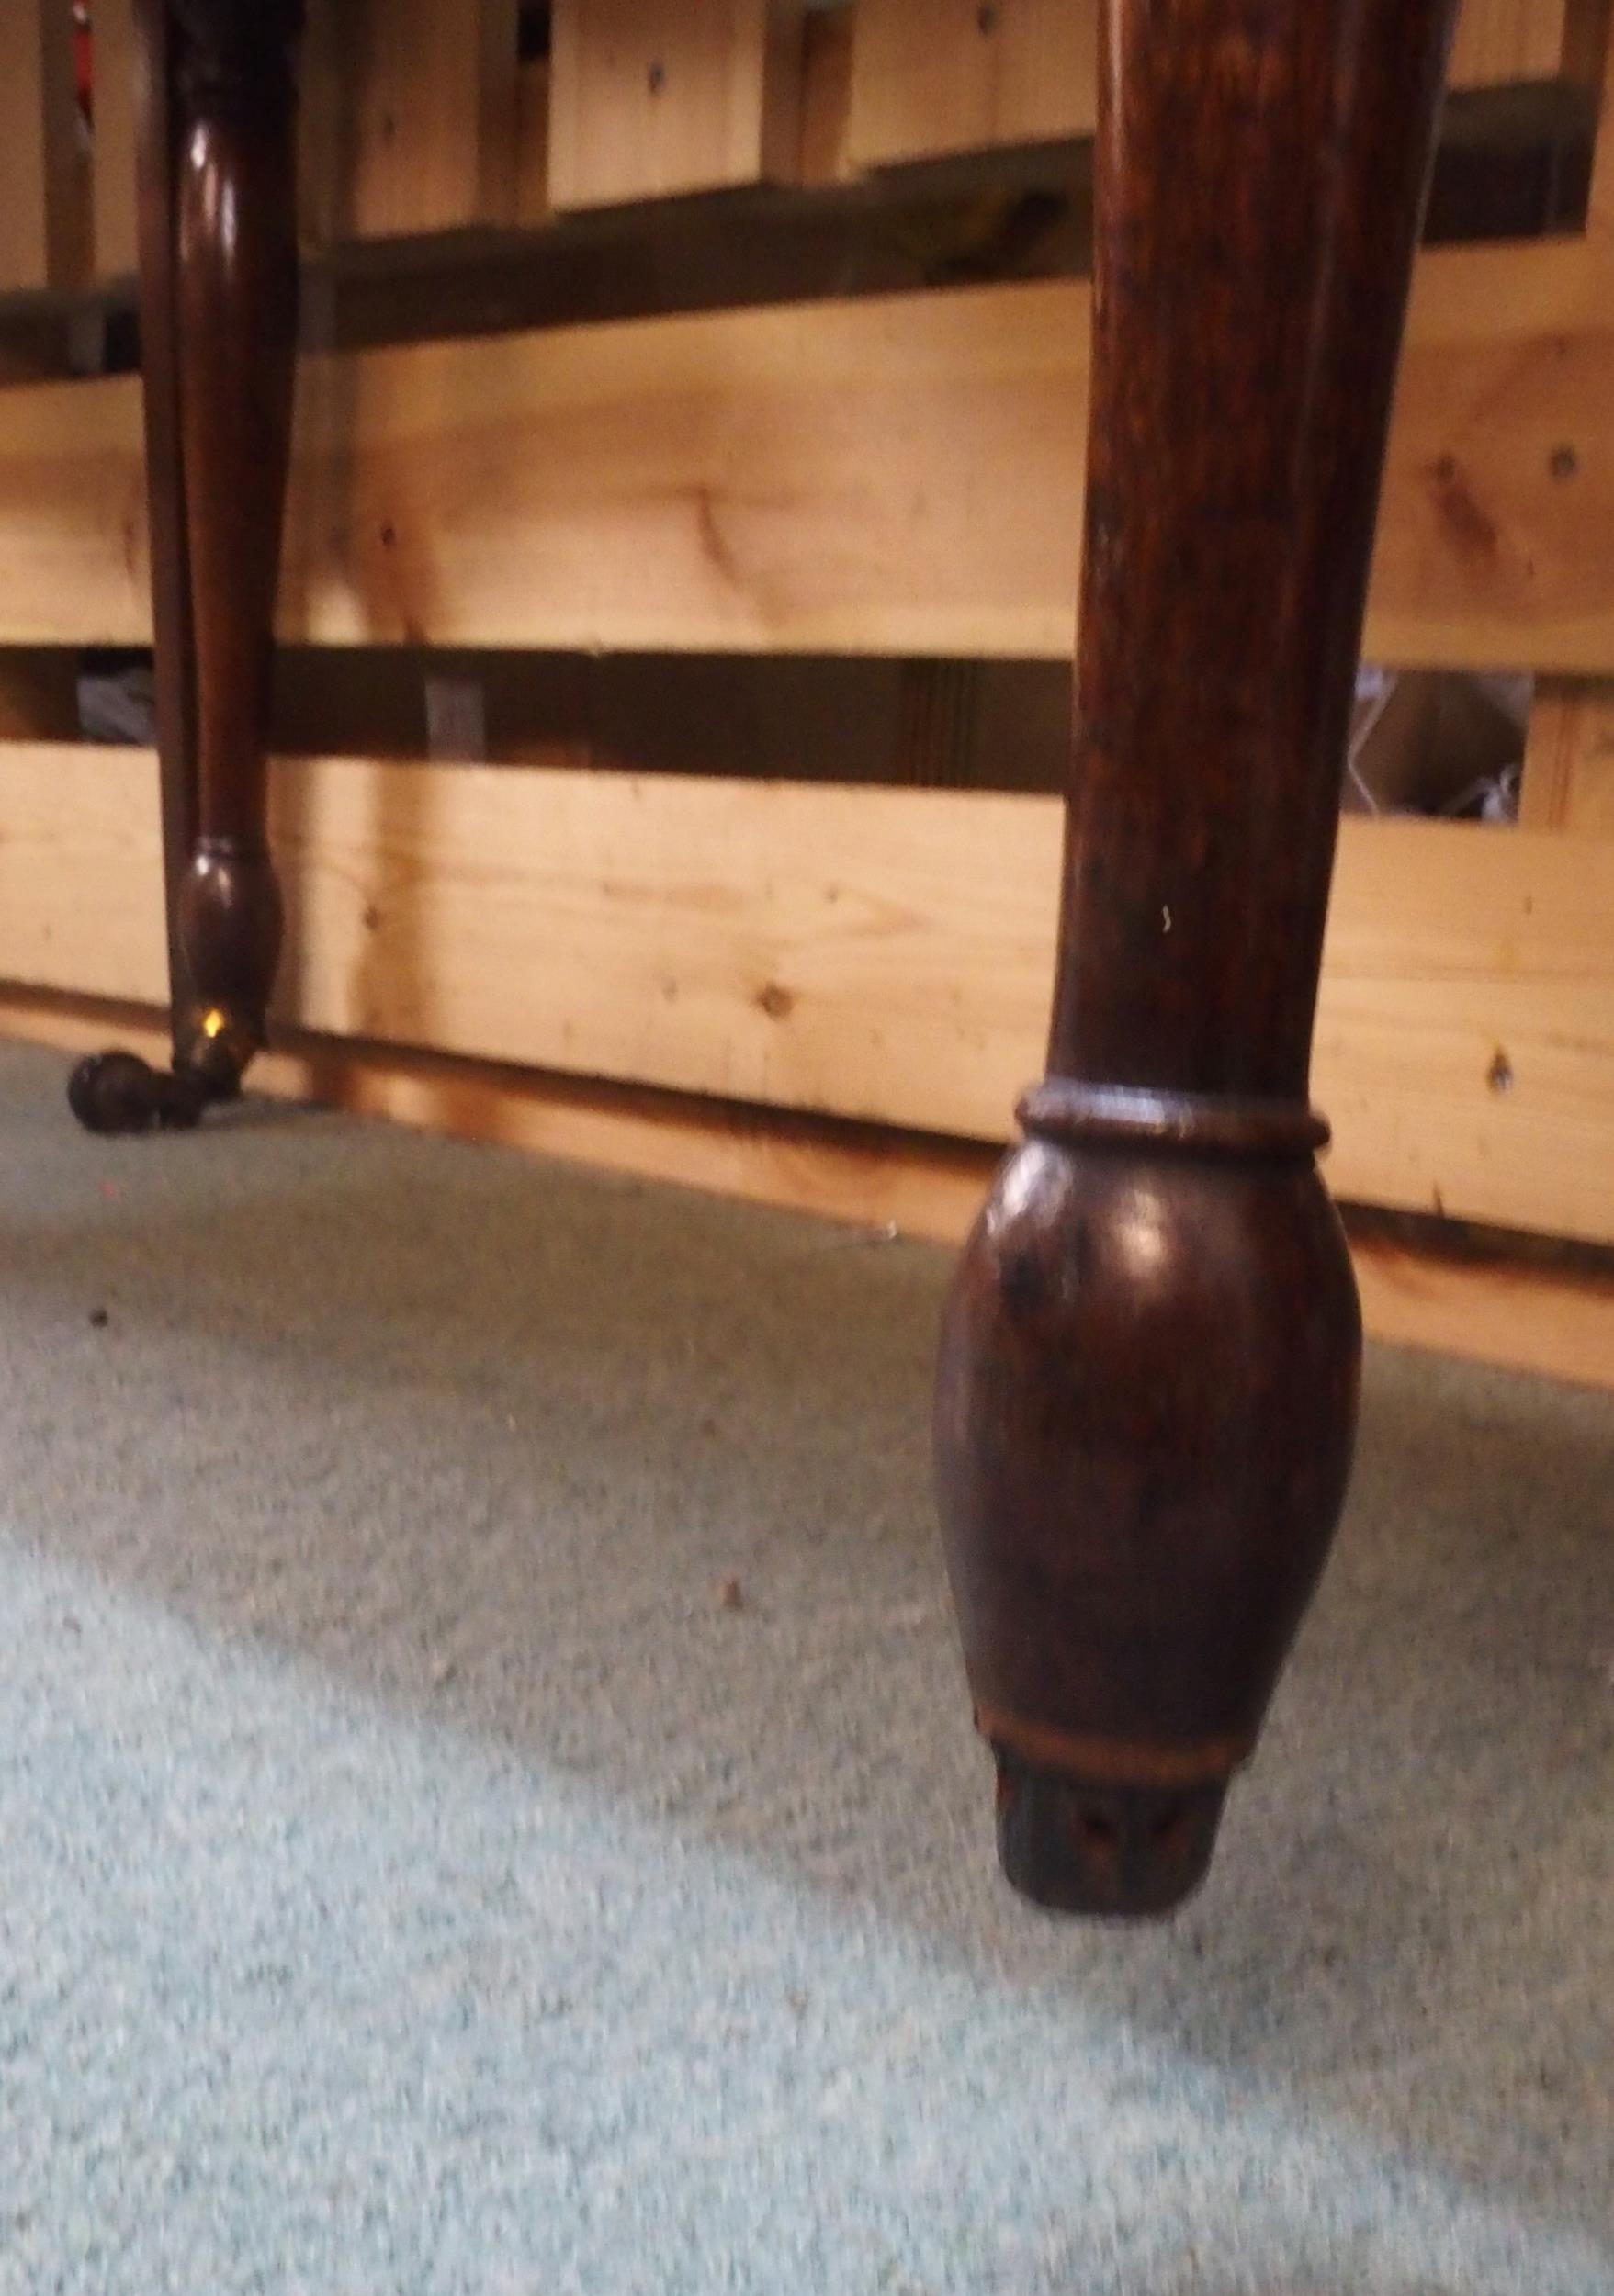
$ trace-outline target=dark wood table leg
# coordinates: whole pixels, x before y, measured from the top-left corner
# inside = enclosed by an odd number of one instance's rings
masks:
[[[196,1122],[209,1101],[232,1097],[263,1037],[281,934],[281,907],[266,838],[266,771],[273,639],[293,403],[298,294],[295,181],[296,55],[302,0],[137,0],[140,68],[140,263],[157,686],[175,1039],[174,1073],[162,1075],[127,1052],[99,1055],[79,1066],[69,1091],[75,1112],[93,1131],[123,1131]]]
[[[936,1426],[941,1510],[977,1722],[997,1753],[999,1853],[1010,1880],[1033,1900],[1072,1911],[1154,1914],[1179,1903],[1207,1871],[1231,1774],[1247,1756],[1331,1539],[1349,1475],[1359,1380],[1360,1318],[1348,1250],[1314,1161],[1326,1130],[1308,1107],[1311,1040],[1346,742],[1390,402],[1455,0],[1105,0],[1089,519],[1062,933],[1049,1075],[1021,1104],[1026,1141],[1006,1162],[964,1258],[945,1320]]]

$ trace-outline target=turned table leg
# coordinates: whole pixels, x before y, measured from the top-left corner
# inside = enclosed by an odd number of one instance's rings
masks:
[[[140,0],[140,258],[158,705],[174,1021],[174,1074],[162,1076],[128,1053],[103,1054],[80,1065],[69,1092],[75,1111],[93,1131],[117,1131],[197,1121],[209,1101],[231,1097],[262,1041],[281,934],[281,906],[266,838],[266,769],[274,625],[292,414],[298,294],[294,175],[295,58],[302,0]]]
[[[1308,1107],[1311,1039],[1347,735],[1388,414],[1455,0],[1105,0],[1088,523],[1062,930],[1048,1076],[1021,1104],[1026,1141],[1006,1162],[965,1253],[945,1318],[936,1424],[941,1511],[977,1721],[998,1758],[999,1853],[1011,1882],[1035,1900],[1067,1910],[1150,1914],[1178,1904],[1208,1869],[1230,1776],[1247,1756],[1331,1539],[1349,1475],[1361,1341],[1352,1268],[1314,1159],[1326,1129]]]

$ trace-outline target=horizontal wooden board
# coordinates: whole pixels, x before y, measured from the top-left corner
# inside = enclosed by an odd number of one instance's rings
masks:
[[[1444,1255],[1358,1234],[1351,1242],[1366,1330],[1371,1337],[1589,1386],[1614,1390],[1614,1281],[1553,1271],[1501,1257],[1475,1259]]]
[[[1063,658],[1075,623],[1089,329],[1088,289],[1056,283],[725,312],[404,347],[303,362],[284,634],[324,645],[367,642],[648,651],[791,651]],[[1389,463],[1368,638],[1371,654],[1391,663],[1614,670],[1614,457],[1607,454],[1600,411],[1614,400],[1614,269],[1601,246],[1549,244],[1432,253],[1422,263]],[[10,389],[0,402],[0,644],[140,642],[149,627],[136,384],[125,378]]]
[[[1087,302],[1083,289],[929,296],[732,312],[371,354],[310,376],[299,430],[305,488],[288,560],[288,617],[319,643],[373,637],[631,650],[1054,653],[1069,649],[1078,553]]]
[[[1059,849],[1057,801],[965,793],[766,784],[527,768],[442,767],[321,759],[279,764],[274,803],[291,912],[282,1016],[318,1030],[994,1141],[1005,1136],[1016,1091],[1039,1069],[1050,990]],[[1600,1241],[1614,1240],[1614,844],[1451,825],[1346,823],[1317,1033],[1316,1092],[1337,1126],[1332,1179],[1345,1197]],[[0,978],[82,992],[158,998],[164,983],[154,766],[143,754],[15,744],[0,753]]]
[[[957,1244],[967,1231],[988,1186],[996,1154],[989,1149],[699,1098],[419,1053],[389,1052],[290,1032],[252,1072],[252,1091],[291,1101],[311,1101],[435,1131],[812,1214],[863,1230],[871,1245],[903,1234]],[[1614,1281],[1501,1257],[1475,1260],[1353,1232],[1352,1249],[1369,1337],[1614,1390]],[[166,1028],[156,1010],[0,987],[0,1035],[81,1053],[116,1043],[164,1061]]]
[[[1558,837],[1447,823],[1347,822],[1334,896],[1315,1065],[1316,1093],[1336,1124],[1335,1187],[1350,1199],[1608,1242],[1614,1232],[1614,847]]]

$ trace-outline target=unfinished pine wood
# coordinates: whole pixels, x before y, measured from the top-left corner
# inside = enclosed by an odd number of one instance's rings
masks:
[[[988,146],[1090,134],[1096,116],[1096,0],[1001,0],[986,11],[970,0],[861,0],[857,8],[808,18],[805,64],[799,8],[751,0],[693,15],[665,0],[577,0],[557,11],[557,51],[576,60],[562,129],[570,133],[577,207],[769,177],[826,182],[849,170]],[[516,69],[514,0],[312,1],[306,52],[304,232],[310,244],[547,218],[548,64]],[[1453,85],[1559,78],[1596,81],[1606,48],[1606,0],[1467,0],[1452,61]],[[14,43],[45,28],[55,174],[47,176],[24,136],[0,143],[0,166],[24,194],[5,203],[0,245],[32,243],[45,187],[60,219],[55,283],[74,284],[84,264],[84,172],[60,51],[63,10],[30,0],[0,33]],[[96,27],[97,78],[94,174],[94,267],[99,277],[123,276],[132,266],[132,127],[130,0],[99,0]],[[44,284],[52,258],[35,250],[5,284]],[[28,104],[27,74],[12,73],[0,101],[8,110]],[[649,63],[667,57],[665,84],[651,96]]]
[[[6,0],[0,11],[0,289],[79,287],[87,276],[90,252],[90,183],[77,113],[71,11],[62,0]]]
[[[1372,1338],[1590,1387],[1614,1389],[1614,1283],[1589,1276],[1559,1274],[1516,1261],[1463,1259],[1353,1234],[1351,1244],[1366,1333]]]
[[[96,748],[74,744],[6,743],[0,746],[0,901],[20,901],[13,962],[0,961],[0,976],[76,992],[126,994],[152,1004],[166,1000],[167,956],[155,754]],[[62,815],[85,840],[84,875],[73,884],[65,842],[50,869],[55,884],[26,893],[31,866],[57,845],[43,818],[51,802],[47,782],[53,766],[60,769]],[[93,931],[86,934],[73,911],[86,900],[102,912]],[[128,883],[119,891],[119,854],[129,859]]]
[[[549,141],[551,109],[551,66],[547,56],[522,62],[518,74],[515,220],[525,227],[547,221],[551,214]]]
[[[1614,10],[1609,0],[1566,0],[1563,75],[1573,84],[1596,93],[1603,88],[1614,57],[1610,43],[1614,39]]]
[[[1099,0],[857,0],[847,154],[852,167],[878,167],[954,152],[1091,135],[1097,119]]]
[[[1061,821],[1056,801],[959,793],[751,783],[554,771],[312,760],[276,768],[275,835],[290,894],[283,1019],[333,1034],[572,1071],[988,1141],[1004,1137],[1015,1097],[1042,1059],[1051,982]],[[1331,1181],[1344,1198],[1603,1241],[1614,1238],[1614,843],[1440,824],[1347,822],[1336,888],[1317,1043],[1316,1092],[1337,1126]],[[164,982],[154,770],[143,754],[19,745],[0,751],[0,978],[79,992],[158,999]]]
[[[1614,1007],[1608,986],[1614,956],[1608,923],[1614,899],[1614,850],[1590,841],[1446,824],[1347,822],[1337,872],[1315,1059],[1315,1093],[1335,1123],[1337,1146],[1328,1176],[1341,1197],[1606,1242],[1614,1229],[1608,1178],[1614,1144]]]
[[[139,384],[135,377],[15,386],[0,400],[0,645],[43,646],[113,643],[151,644],[151,614]]]
[[[282,623],[288,639],[630,651],[796,652],[1068,658],[1074,623],[1090,305],[1084,286],[1057,283],[736,311],[418,345],[304,362]],[[1389,457],[1367,640],[1370,657],[1394,665],[1614,671],[1614,460],[1600,449],[1602,412],[1614,400],[1614,279],[1599,245],[1545,243],[1433,253],[1421,265]],[[149,631],[136,384],[119,380],[8,390],[0,417],[0,644],[139,643]]]
[[[304,52],[299,196],[301,233],[310,249],[342,239],[393,236],[541,219],[518,202],[517,0],[310,0]],[[133,51],[130,0],[96,0],[95,15],[96,99],[94,150],[95,269],[102,278],[121,276],[133,269]]]
[[[578,107],[570,105],[579,195],[560,204],[583,206],[768,177],[827,182],[848,170],[967,149],[1091,133],[1095,120],[1097,0],[1001,0],[985,12],[972,0],[860,0],[856,9],[809,18],[805,90],[799,1],[730,0],[716,10],[686,11],[665,0],[573,0],[557,9],[557,53],[582,55],[576,35],[593,22]],[[306,54],[304,233],[311,244],[546,219],[549,108],[543,65],[517,74],[514,0],[311,0]],[[1467,0],[1453,56],[1452,84],[1468,88],[1524,79],[1596,79],[1607,39],[1605,0]],[[132,267],[130,0],[101,0],[96,11],[97,108],[94,180],[95,270],[103,278]],[[52,47],[54,199],[62,220],[56,283],[75,284],[84,264],[84,168],[71,128],[71,82]],[[4,201],[0,247],[26,237],[46,178],[22,139],[9,133],[0,146],[0,167],[25,193]],[[59,45],[65,9],[26,0],[0,34],[17,42],[32,22]],[[0,104],[25,105],[25,78],[11,73]],[[37,256],[4,284],[44,284]],[[653,47],[668,76],[656,100],[648,86]],[[735,125],[760,111],[760,132]],[[768,20],[759,50],[752,27]]]
[[[1450,82],[1455,87],[1487,85],[1580,76],[1602,23],[1603,0],[1463,0],[1452,50]]]
[[[1084,289],[1061,285],[712,316],[411,348],[305,365],[284,633],[315,641],[1057,656],[1068,653],[1076,593],[1070,518],[1079,498],[1087,313]],[[1430,298],[1432,340],[1415,342],[1406,364],[1370,645],[1381,659],[1600,666],[1614,661],[1614,580],[1602,501],[1614,476],[1588,457],[1577,486],[1554,480],[1540,439],[1581,440],[1614,364],[1614,321],[1594,332],[1494,339],[1498,296],[1528,310],[1531,268],[1484,252],[1460,260],[1492,286],[1464,325]],[[10,643],[138,641],[147,628],[134,385],[119,382],[12,392],[0,414],[0,547],[17,578],[0,592],[0,637]],[[1511,497],[1518,538],[1499,514]]]
[[[306,0],[304,34],[300,44],[298,170],[299,236],[305,252],[322,253],[350,225],[354,166],[354,135],[349,116],[348,54],[352,41],[348,0]]]
[[[517,0],[326,0],[339,115],[333,125],[337,180],[329,204],[333,235],[365,239],[443,231],[515,220],[518,119]]]
[[[996,1150],[653,1091],[417,1053],[384,1052],[291,1031],[254,1066],[253,1091],[287,1101],[318,1103],[419,1129],[807,1213],[886,1236],[913,1236],[957,1244],[976,1217],[997,1160]],[[1356,1233],[1351,1240],[1367,1333],[1373,1338],[1589,1386],[1614,1389],[1614,1283],[1512,1261],[1460,1258]],[[0,985],[0,1037],[81,1053],[100,1049],[111,1035],[153,1062],[167,1051],[166,1018],[156,1008],[44,996]]]
[[[806,19],[803,40],[799,178],[805,186],[824,186],[839,180],[852,170],[848,149],[853,70],[853,12],[846,8],[812,12]]]
[[[1606,246],[1614,239],[1614,8],[1608,0],[1586,0],[1586,11],[1596,19],[1583,39],[1582,76],[1597,92],[1599,108],[1588,201],[1587,233]]]
[[[135,51],[132,0],[95,0],[94,23],[95,96],[92,168],[94,193],[94,269],[102,280],[121,278],[132,273],[136,263],[135,185]]]
[[[596,207],[793,177],[799,164],[802,9],[797,0],[713,0],[694,10],[680,0],[556,0],[552,18],[550,191],[557,210]]]
[[[1614,837],[1614,681],[1545,679],[1539,683],[1531,716],[1520,803],[1520,819],[1527,827],[1595,837]]]

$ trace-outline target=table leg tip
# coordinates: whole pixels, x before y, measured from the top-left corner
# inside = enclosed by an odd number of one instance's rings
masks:
[[[1129,1786],[1093,1783],[1032,1766],[1010,1751],[997,1749],[999,1856],[1005,1876],[1021,1895],[1044,1909],[1071,1915],[1119,1919],[1156,1919],[1171,1913],[1188,1900],[1203,1882],[1213,1859],[1230,1781],[1184,1787]]]

